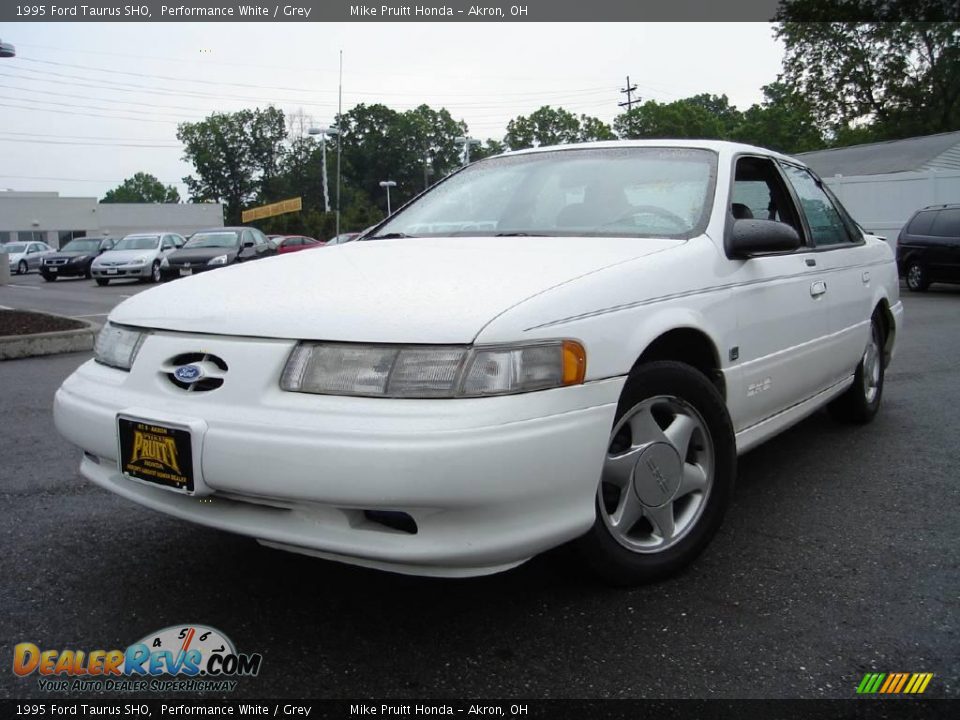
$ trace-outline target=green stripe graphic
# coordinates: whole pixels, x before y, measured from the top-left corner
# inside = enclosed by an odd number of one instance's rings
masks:
[[[872,677],[872,673],[868,673],[864,675],[864,676],[860,684],[857,688],[856,693],[860,694],[864,693],[867,686],[868,686],[869,682]]]
[[[878,691],[887,675],[886,673],[879,673],[867,692],[871,693],[875,693]]]

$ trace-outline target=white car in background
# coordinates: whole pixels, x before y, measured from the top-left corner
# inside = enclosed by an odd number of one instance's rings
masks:
[[[159,283],[162,277],[161,264],[166,256],[184,245],[186,241],[179,233],[165,232],[133,234],[124,237],[111,249],[99,255],[91,265],[91,273],[98,285],[105,286],[113,279],[127,279],[134,278],[146,282]]]
[[[397,572],[447,576],[481,575],[511,568],[543,551],[571,540],[601,577],[624,585],[667,576],[689,564],[713,537],[731,500],[737,456],[828,404],[838,418],[867,423],[878,410],[902,315],[894,255],[883,240],[863,233],[820,180],[795,159],[758,148],[721,142],[660,140],[601,143],[528,150],[480,160],[444,180],[358,240],[328,249],[233,267],[141,293],[115,307],[97,342],[96,356],[66,380],[55,396],[55,420],[61,434],[84,450],[80,473],[110,491],[169,515],[256,538],[270,546]]]
[[[0,252],[7,253],[10,274],[25,274],[31,270],[39,269],[43,258],[55,252],[55,249],[43,242],[35,241],[19,241],[0,244]]]

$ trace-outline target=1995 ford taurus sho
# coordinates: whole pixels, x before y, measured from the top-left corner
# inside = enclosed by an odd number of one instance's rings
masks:
[[[502,571],[567,541],[608,582],[627,584],[663,577],[690,563],[716,533],[732,494],[737,456],[827,404],[837,418],[865,424],[877,413],[902,314],[893,254],[884,240],[865,234],[818,178],[796,160],[755,147],[710,141],[626,141],[533,149],[481,160],[448,177],[357,240],[313,254],[298,253],[240,265],[143,292],[115,307],[97,341],[95,357],[70,376],[55,395],[55,419],[60,432],[83,450],[81,474],[119,495],[170,515],[256,538],[269,546],[402,573],[466,577]]]

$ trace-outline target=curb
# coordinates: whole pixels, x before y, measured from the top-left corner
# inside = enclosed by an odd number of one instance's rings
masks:
[[[0,361],[38,356],[50,355],[93,350],[96,334],[99,328],[96,324],[83,319],[73,318],[64,318],[85,324],[86,328],[21,335],[0,336]],[[57,317],[64,317],[50,313],[37,313]]]

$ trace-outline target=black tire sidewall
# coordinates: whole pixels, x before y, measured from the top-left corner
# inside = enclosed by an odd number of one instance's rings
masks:
[[[27,274],[29,270],[26,261],[22,260],[18,262],[16,271],[16,275]]]
[[[671,395],[686,401],[699,412],[709,430],[714,449],[714,480],[707,503],[695,526],[677,543],[661,552],[645,554],[631,552],[613,538],[600,515],[599,504],[595,499],[596,520],[590,531],[577,541],[579,549],[593,569],[607,580],[616,584],[628,585],[660,579],[676,573],[694,560],[707,545],[720,526],[732,495],[736,469],[735,436],[724,401],[718,391],[704,375],[690,366],[679,362],[663,361],[638,366],[629,376],[618,405],[614,425],[633,407],[648,398],[660,395]]]

